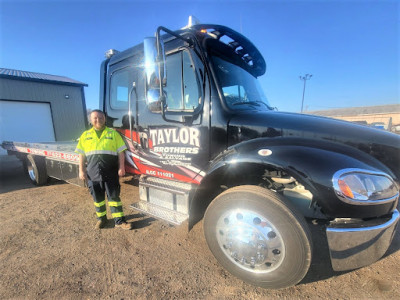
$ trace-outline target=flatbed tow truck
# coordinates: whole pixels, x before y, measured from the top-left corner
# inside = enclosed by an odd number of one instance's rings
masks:
[[[309,222],[313,220],[325,229],[333,269],[338,271],[359,268],[375,262],[382,257],[390,245],[399,220],[398,204],[400,169],[400,137],[392,133],[342,121],[308,115],[280,112],[271,108],[256,79],[265,73],[266,65],[261,53],[246,37],[225,26],[205,24],[192,24],[180,30],[174,31],[159,26],[154,38],[145,38],[143,43],[122,52],[111,50],[101,66],[100,108],[106,113],[107,125],[119,131],[126,143],[126,172],[139,176],[139,202],[132,204],[132,208],[177,225],[184,224],[190,228],[202,218],[206,240],[211,251],[222,266],[234,275],[252,284],[266,288],[282,288],[298,284],[309,270],[313,251]],[[40,143],[4,142],[2,146],[23,161],[30,178],[37,185],[45,184],[50,176],[79,185],[84,185],[78,178],[78,156],[74,151],[77,142],[61,143]]]

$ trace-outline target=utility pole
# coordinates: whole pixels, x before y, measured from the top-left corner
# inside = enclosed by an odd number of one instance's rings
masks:
[[[303,113],[304,98],[305,94],[306,82],[308,80],[312,77],[312,74],[306,74],[303,76],[299,76],[299,79],[304,81],[303,93],[302,100],[301,109],[301,113]]]

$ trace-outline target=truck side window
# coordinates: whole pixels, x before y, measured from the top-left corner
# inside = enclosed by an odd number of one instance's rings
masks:
[[[198,80],[193,63],[188,52],[186,51],[183,51],[167,56],[166,62],[167,74],[167,84],[165,88],[167,105],[169,111],[173,111],[194,110],[200,103],[200,94]]]
[[[167,80],[167,84],[164,90],[166,94],[166,101],[168,110],[182,110],[183,106],[182,105],[182,81],[181,52],[170,55],[166,57]]]
[[[126,68],[114,72],[111,77],[110,88],[110,105],[112,109],[128,109],[128,97],[130,84],[132,81],[131,76],[132,78],[131,72],[128,71],[130,70]]]
[[[198,106],[200,102],[199,83],[196,76],[193,63],[187,51],[183,51],[183,76],[184,98],[184,110],[194,110]]]

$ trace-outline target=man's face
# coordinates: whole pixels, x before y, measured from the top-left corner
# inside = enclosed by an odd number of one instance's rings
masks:
[[[105,126],[105,118],[104,114],[97,112],[92,112],[90,118],[91,122],[93,126],[96,130],[100,130],[104,128]]]

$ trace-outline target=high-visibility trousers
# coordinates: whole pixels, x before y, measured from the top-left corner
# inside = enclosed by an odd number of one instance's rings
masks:
[[[125,220],[121,200],[119,196],[120,194],[120,190],[119,177],[115,178],[111,178],[104,181],[94,181],[88,180],[88,186],[90,190],[91,194],[93,198],[96,211],[97,218],[100,220],[106,220],[106,209],[105,194],[107,194],[108,204],[110,208],[113,217],[116,224],[119,224]]]

